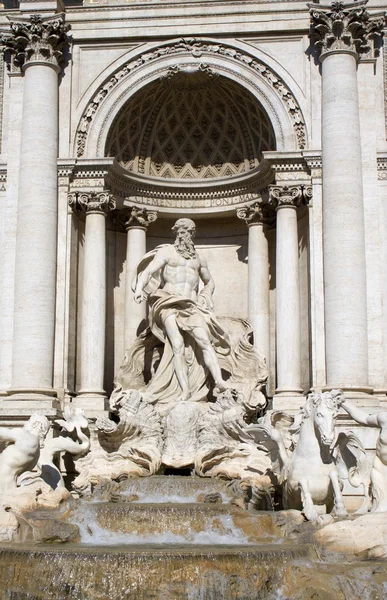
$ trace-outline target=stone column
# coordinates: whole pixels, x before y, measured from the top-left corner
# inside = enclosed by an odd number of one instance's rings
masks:
[[[363,392],[369,392],[368,361],[367,312],[362,168],[357,78],[357,63],[360,53],[370,49],[370,39],[379,35],[384,23],[384,19],[371,20],[365,8],[366,1],[346,6],[341,3],[333,3],[331,7],[311,5],[312,29],[312,39],[321,51],[320,58],[322,65],[322,162],[324,278],[327,388],[335,387]]]
[[[66,31],[70,28],[63,23],[63,17],[45,18],[34,14],[28,22],[18,21],[11,24],[11,33],[2,37],[2,41],[15,56],[14,63],[22,66],[24,74],[23,109],[22,115],[15,268],[15,300],[13,346],[12,386],[9,392],[24,400],[47,399],[55,394],[53,383],[56,279],[57,224],[57,165],[58,143],[58,78],[63,48],[67,43]]]
[[[248,228],[248,318],[253,330],[254,338],[254,345],[257,349],[266,359],[267,364],[269,369],[270,345],[270,321],[269,298],[269,260],[268,241],[265,232],[265,226],[266,216],[264,210],[264,206],[261,201],[251,205],[237,209],[237,216],[245,222]]]
[[[275,206],[277,212],[276,227],[276,350],[277,372],[277,385],[276,394],[294,396],[302,393],[301,384],[301,343],[300,320],[299,264],[297,210],[303,195],[301,186],[287,186],[269,186],[270,202]]]
[[[115,202],[109,192],[87,193],[78,192],[69,194],[69,203],[73,208],[84,210],[86,214],[82,292],[81,321],[80,389],[78,392],[77,405],[81,405],[81,401],[85,400],[84,408],[103,409],[106,396],[104,389],[105,338],[106,316],[106,226],[105,221],[107,213],[115,208]]]
[[[133,207],[120,213],[117,218],[120,223],[123,224],[127,232],[127,246],[126,259],[125,282],[125,304],[124,335],[125,351],[131,346],[139,334],[144,328],[146,317],[146,303],[137,304],[134,300],[132,286],[133,280],[138,263],[146,253],[146,234],[148,226],[157,219],[157,212],[147,210],[135,207]]]

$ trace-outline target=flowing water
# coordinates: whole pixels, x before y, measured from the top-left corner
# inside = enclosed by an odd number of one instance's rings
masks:
[[[69,519],[80,527],[80,544],[3,544],[0,548],[0,600],[284,600],[387,600],[387,564],[380,562],[348,562],[343,556],[325,555],[321,560],[319,551],[303,537],[291,541],[285,539],[276,513],[266,512],[250,513],[232,505],[228,491],[222,482],[185,477],[157,477],[122,483],[121,502],[81,501]],[[222,504],[204,503],[204,496],[216,493]],[[37,520],[43,516],[37,512]]]

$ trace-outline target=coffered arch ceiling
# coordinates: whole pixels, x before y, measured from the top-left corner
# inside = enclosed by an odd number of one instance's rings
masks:
[[[114,156],[125,170],[153,178],[195,180],[225,178],[248,173],[257,167],[261,161],[263,151],[277,149],[273,128],[264,109],[250,93],[240,85],[205,68],[199,71],[182,70],[177,67],[175,71],[149,84],[134,95],[122,108],[113,122],[108,135],[105,150],[105,156]]]

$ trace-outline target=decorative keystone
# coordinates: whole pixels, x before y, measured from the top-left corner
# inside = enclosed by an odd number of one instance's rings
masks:
[[[156,221],[158,215],[156,211],[150,211],[143,208],[138,208],[133,206],[127,210],[125,210],[118,212],[116,217],[118,222],[123,225],[127,232],[132,227],[147,229],[150,223]]]
[[[31,15],[29,22],[15,21],[10,23],[11,32],[2,33],[0,40],[4,47],[4,51],[9,51],[13,58],[14,65],[21,67],[29,63],[45,61],[58,67],[63,63],[63,53],[68,41],[67,33],[71,27],[69,24],[65,24],[63,16],[45,18],[40,15]]]
[[[109,212],[115,209],[116,205],[113,195],[109,192],[73,192],[68,194],[68,205],[75,210],[82,210],[86,212],[86,214],[97,213],[106,215]]]
[[[379,16],[371,17],[365,7],[369,0],[364,0],[346,5],[342,2],[333,2],[329,7],[317,4],[309,4],[311,19],[311,29],[310,36],[311,40],[321,52],[321,56],[330,51],[350,51],[355,52],[359,55],[369,53],[373,48],[378,55],[377,43],[382,39],[386,20],[385,16]]]

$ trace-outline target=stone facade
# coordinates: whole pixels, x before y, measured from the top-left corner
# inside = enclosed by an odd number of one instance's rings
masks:
[[[89,0],[62,3],[51,0],[23,0],[16,6],[5,3],[0,18],[5,65],[0,77],[1,142],[0,171],[0,422],[22,424],[36,410],[54,419],[70,402],[94,419],[103,414],[125,351],[146,324],[146,310],[132,301],[131,281],[137,263],[146,252],[172,240],[171,227],[175,219],[185,215],[197,221],[196,245],[206,258],[216,284],[214,299],[217,314],[250,320],[257,350],[265,355],[269,372],[267,391],[274,408],[296,411],[308,391],[341,388],[357,403],[375,412],[387,403],[387,265],[385,53],[381,52],[385,6],[376,1],[312,6],[300,1],[192,2]],[[366,448],[373,450],[376,433],[358,428]],[[341,414],[343,427],[351,421]]]

